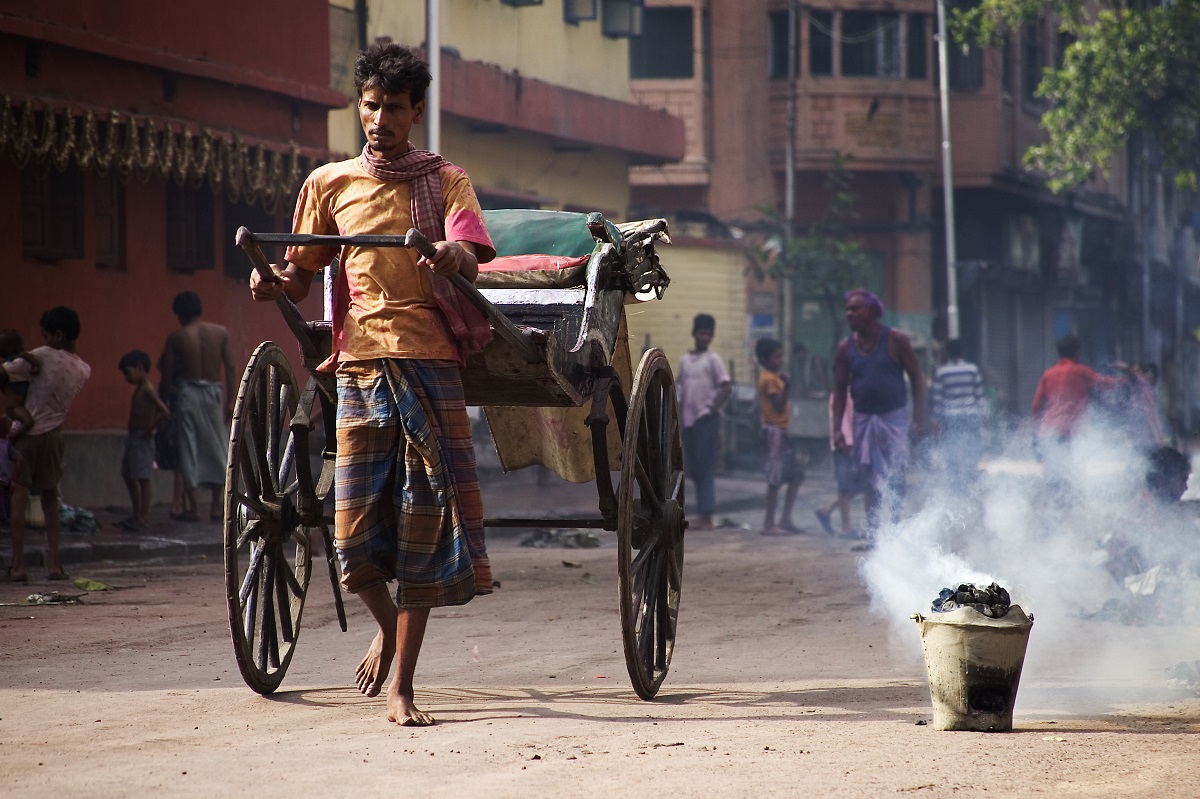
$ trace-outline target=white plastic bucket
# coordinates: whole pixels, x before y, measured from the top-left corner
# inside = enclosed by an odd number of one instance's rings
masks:
[[[932,727],[939,730],[1008,731],[1012,729],[1013,711],[1029,635],[1034,620],[1015,604],[1003,618],[990,618],[968,606],[928,616],[913,615],[920,632],[934,712]]]

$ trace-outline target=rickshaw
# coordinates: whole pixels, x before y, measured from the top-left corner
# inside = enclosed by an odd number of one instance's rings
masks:
[[[468,405],[482,407],[505,471],[539,463],[576,482],[595,480],[599,514],[583,518],[487,518],[484,526],[596,528],[616,532],[620,619],[625,661],[634,691],[643,699],[653,699],[667,674],[674,646],[681,589],[685,529],[683,456],[673,373],[663,351],[649,348],[632,371],[625,322],[624,304],[662,296],[669,282],[655,245],[669,240],[663,219],[615,225],[598,214],[503,209],[484,213],[499,255],[473,285],[457,274],[455,284],[487,317],[496,334],[490,344],[467,359],[461,372]],[[301,386],[283,349],[271,340],[258,345],[244,370],[234,408],[228,453],[224,527],[225,570],[229,624],[239,669],[247,685],[264,696],[279,688],[294,654],[311,579],[316,541],[322,541],[341,630],[348,629],[330,530],[335,452],[336,391],[333,377],[315,369],[332,352],[331,322],[307,320],[286,296],[276,302],[297,342],[307,376]],[[415,229],[404,236],[314,236],[251,232],[241,227],[236,240],[260,272],[270,269],[260,245],[409,246],[429,255],[429,242]],[[325,277],[327,316],[332,279]]]

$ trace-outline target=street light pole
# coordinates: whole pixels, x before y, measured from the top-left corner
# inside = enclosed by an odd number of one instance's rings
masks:
[[[946,28],[945,0],[937,0],[939,51],[939,75],[941,110],[943,191],[946,265],[947,313],[947,339],[951,340],[959,338],[959,316],[957,300],[956,245],[954,222],[953,177],[950,126],[948,66],[948,34]]]
[[[793,222],[795,211],[795,147],[796,113],[797,51],[798,0],[790,0],[788,11],[787,57],[788,61],[788,93],[785,126],[786,135],[785,152],[785,205],[783,225],[784,243],[784,252],[790,256],[790,246],[793,236]],[[781,339],[784,343],[787,360],[790,366],[792,347],[794,304],[792,275],[786,272],[782,278]]]
[[[440,89],[441,85],[439,0],[426,0],[426,35],[427,57],[430,73],[432,78],[430,88],[426,95],[426,149],[434,153],[440,153],[440,134],[441,130],[440,109]]]

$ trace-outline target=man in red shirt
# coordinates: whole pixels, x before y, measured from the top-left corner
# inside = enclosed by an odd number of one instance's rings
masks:
[[[1120,379],[1104,376],[1080,362],[1081,342],[1075,334],[1066,334],[1056,344],[1059,359],[1056,364],[1045,371],[1038,384],[1032,405],[1032,416],[1037,426],[1037,439],[1066,442],[1080,431],[1093,389],[1106,390],[1115,388],[1120,384]]]

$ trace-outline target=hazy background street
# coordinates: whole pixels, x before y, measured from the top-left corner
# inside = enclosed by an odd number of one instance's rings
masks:
[[[29,607],[12,605],[50,585],[0,586],[0,796],[90,796],[385,795],[599,796],[626,793],[691,796],[954,796],[1192,796],[1200,768],[1196,756],[1200,698],[1167,687],[1161,671],[1127,674],[1108,684],[1081,681],[1072,666],[1088,652],[1062,651],[1035,626],[1012,734],[936,732],[924,724],[932,715],[921,662],[889,646],[887,614],[903,616],[926,608],[871,609],[858,574],[862,545],[820,533],[770,540],[757,535],[761,512],[746,510],[722,515],[728,527],[688,536],[682,607],[672,669],[656,702],[639,701],[629,685],[620,645],[613,534],[603,533],[596,549],[521,548],[518,536],[492,536],[490,546],[499,590],[464,607],[435,610],[417,676],[418,701],[440,722],[431,729],[405,730],[385,722],[383,700],[362,698],[352,687],[353,670],[374,632],[370,621],[351,597],[349,633],[339,632],[324,571],[315,571],[296,656],[280,691],[266,699],[247,689],[237,671],[226,625],[222,567],[210,562],[78,566],[75,575],[102,580],[119,590],[85,595],[81,604]],[[1105,622],[1104,631],[1136,642],[1145,630]],[[1162,652],[1164,666],[1178,653]]]

